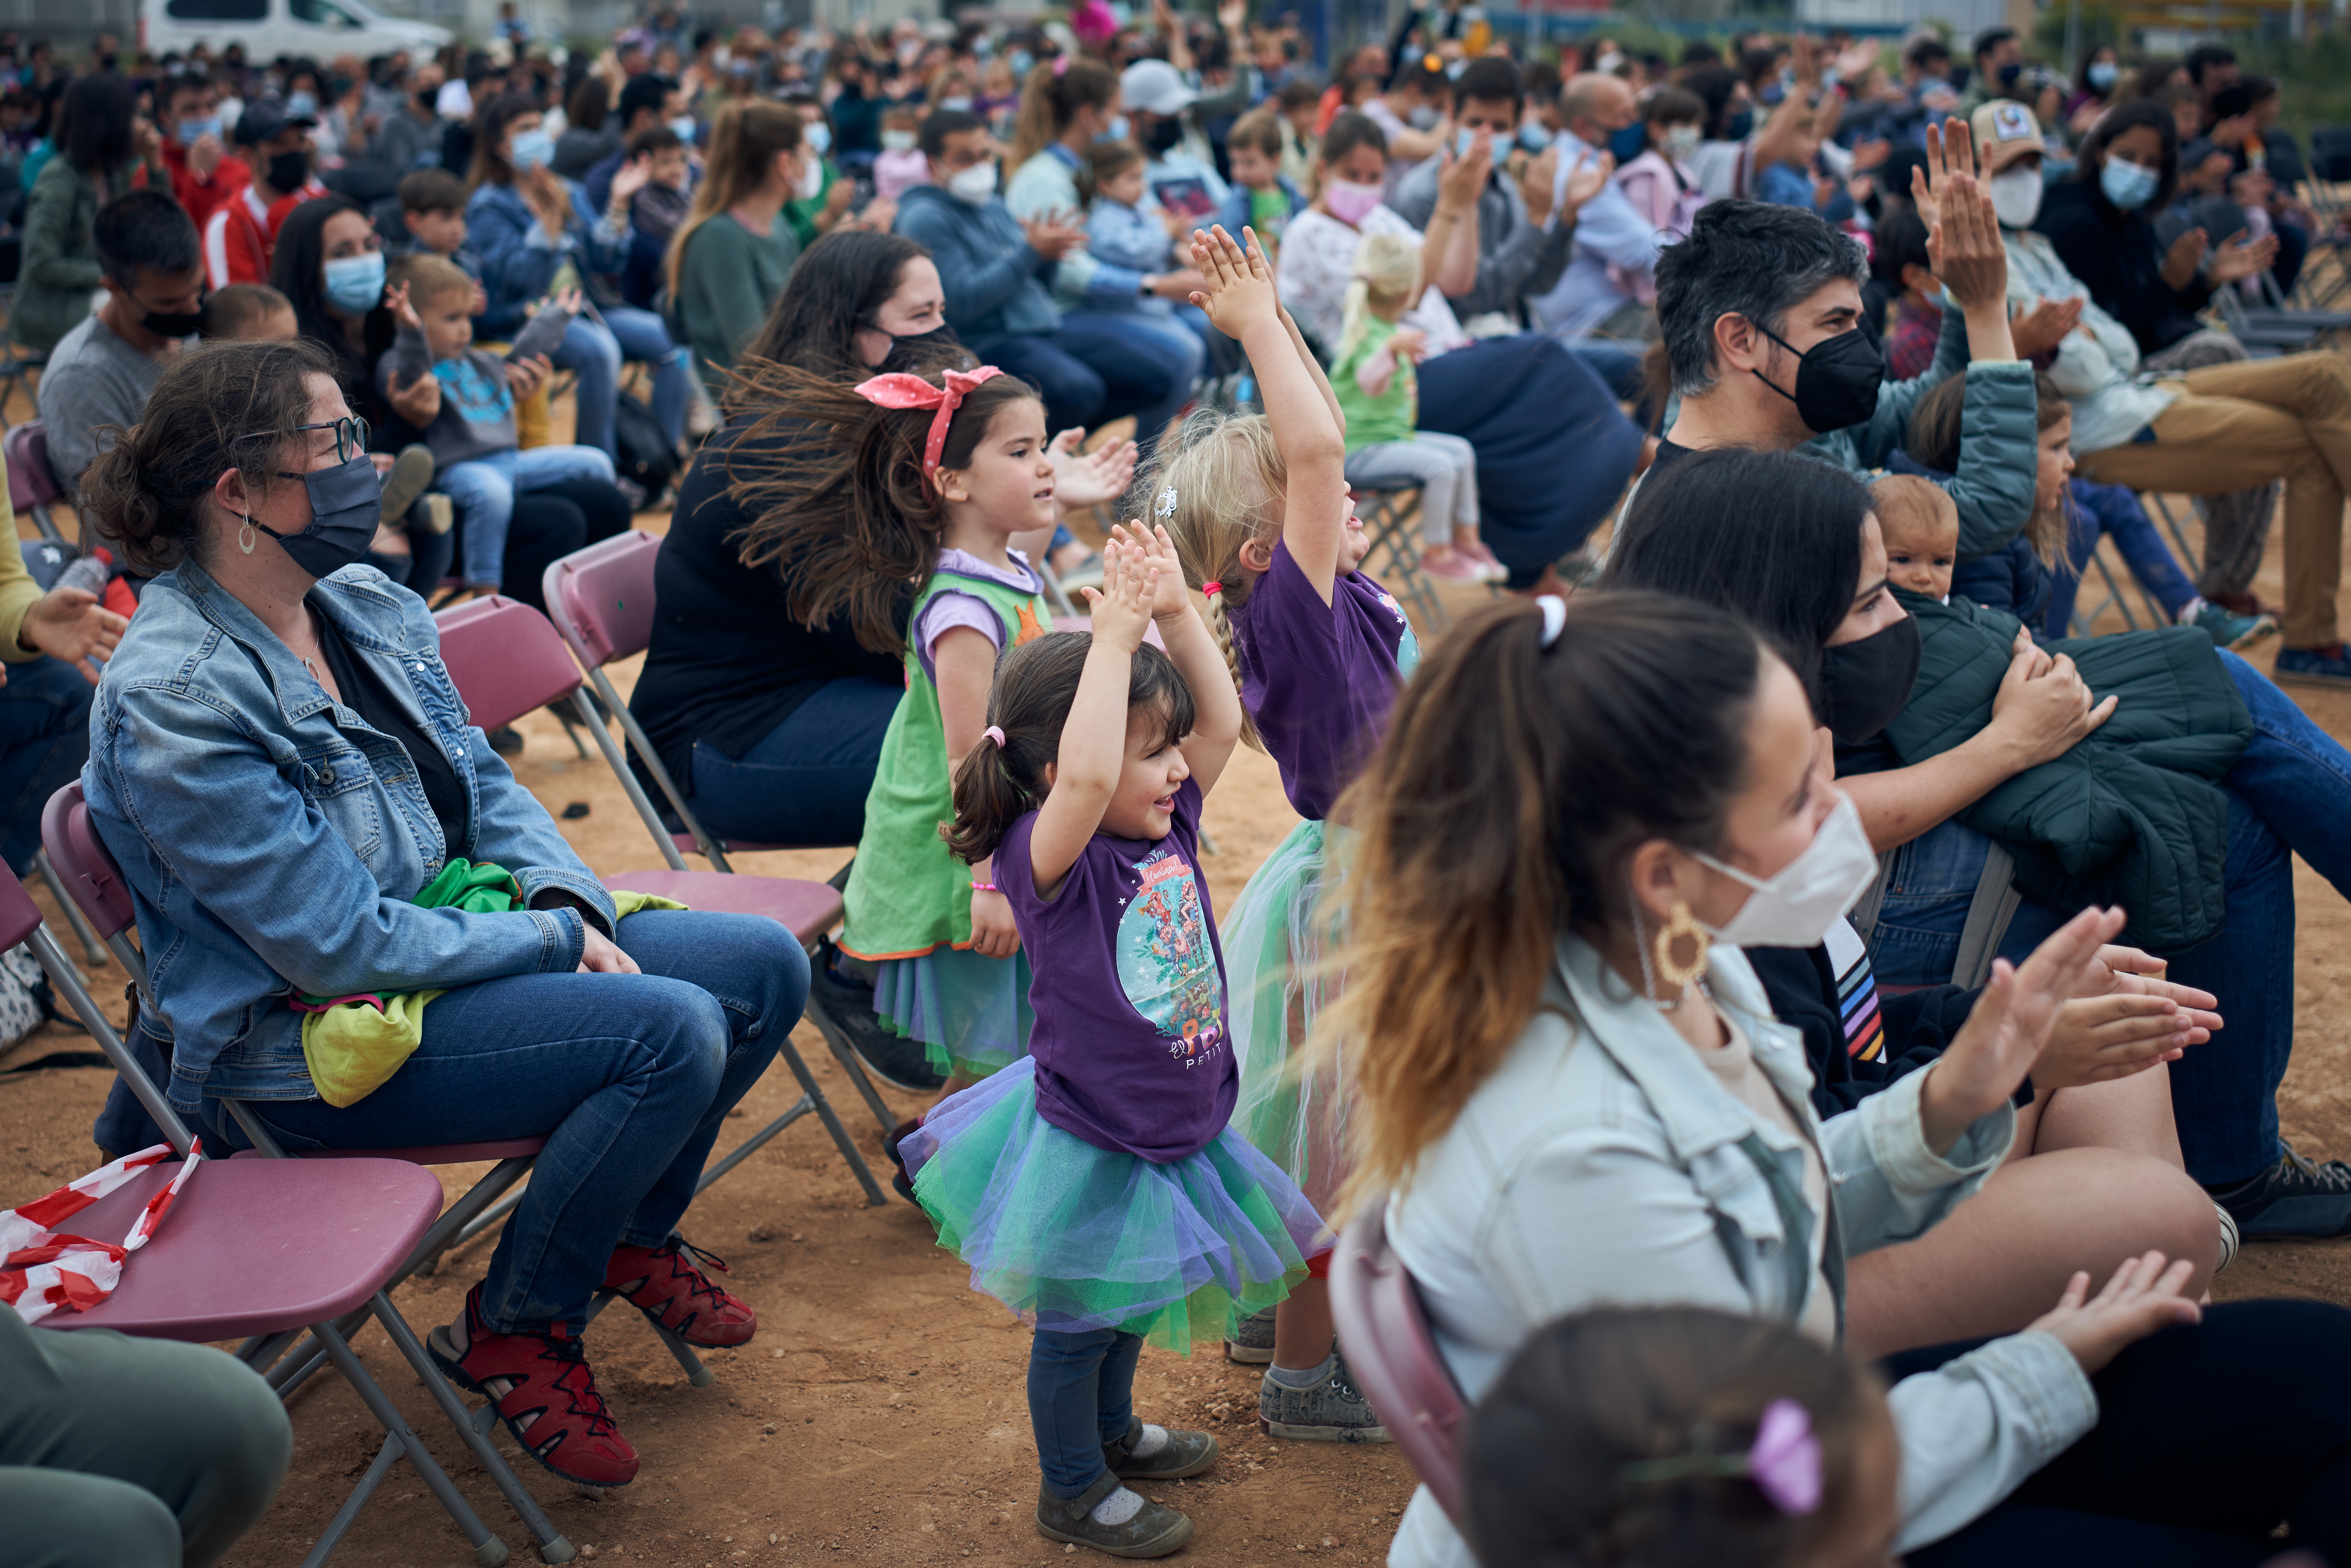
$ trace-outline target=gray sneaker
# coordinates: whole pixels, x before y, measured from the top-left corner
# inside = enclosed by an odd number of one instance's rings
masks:
[[[1143,1559],[1164,1557],[1180,1550],[1192,1538],[1193,1522],[1186,1514],[1144,1499],[1139,1511],[1122,1524],[1099,1523],[1091,1517],[1092,1510],[1122,1486],[1117,1477],[1106,1473],[1079,1499],[1063,1500],[1040,1489],[1035,1523],[1040,1534],[1050,1540],[1088,1547],[1120,1558]]]
[[[1332,1371],[1320,1383],[1307,1389],[1290,1389],[1275,1382],[1270,1372],[1260,1385],[1259,1428],[1270,1436],[1290,1439],[1352,1443],[1384,1443],[1390,1441],[1386,1429],[1364,1396],[1352,1383],[1343,1356],[1335,1358]]]
[[[1275,1308],[1268,1308],[1240,1320],[1236,1333],[1226,1340],[1228,1360],[1238,1364],[1263,1365],[1271,1363],[1275,1347]]]

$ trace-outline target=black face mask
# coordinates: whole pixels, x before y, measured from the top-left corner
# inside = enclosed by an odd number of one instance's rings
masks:
[[[1858,327],[1817,342],[1811,350],[1799,354],[1799,370],[1793,393],[1774,384],[1757,369],[1757,378],[1793,402],[1803,424],[1819,434],[1867,422],[1875,413],[1885,371],[1882,356]],[[1775,334],[1759,327],[1768,338],[1793,354],[1798,351]]]
[[[875,373],[919,373],[937,367],[943,361],[957,364],[969,358],[952,328],[944,325],[926,333],[893,335],[891,346]]]
[[[1999,67],[1997,72],[1998,79],[2003,87],[2012,87],[2021,76],[2022,68],[2020,62],[2009,62]]]
[[[1920,663],[1921,646],[1917,619],[1907,614],[1898,622],[1864,639],[1824,649],[1822,676],[1826,708],[1822,716],[1839,743],[1855,746],[1877,735],[1901,713],[1910,695]]]
[[[267,163],[267,178],[271,186],[282,193],[292,193],[299,190],[308,177],[310,167],[308,152],[302,150],[295,150],[273,155]]]
[[[1741,109],[1730,115],[1724,126],[1726,139],[1735,141],[1742,141],[1753,131],[1754,113],[1751,109]]]
[[[196,334],[202,328],[204,319],[201,311],[174,313],[148,310],[141,316],[141,324],[143,329],[164,338],[182,339]]]
[[[1155,157],[1163,156],[1176,147],[1183,138],[1183,127],[1180,120],[1173,117],[1159,118],[1144,133],[1143,140],[1146,150]]]
[[[381,482],[370,458],[363,453],[332,467],[301,473],[281,472],[281,477],[301,479],[307,490],[313,514],[310,523],[294,535],[284,535],[250,517],[245,519],[255,528],[279,541],[288,557],[311,577],[322,579],[364,558],[376,533],[381,505]]]

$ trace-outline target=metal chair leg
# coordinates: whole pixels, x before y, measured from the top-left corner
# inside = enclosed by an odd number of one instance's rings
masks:
[[[87,959],[91,967],[105,967],[109,960],[108,950],[78,907],[68,895],[45,849],[37,851],[34,860],[35,868],[62,910],[84,949]]]
[[[501,1568],[510,1555],[503,1541],[488,1531],[350,1348],[347,1340],[329,1324],[314,1325],[329,1355],[388,1435],[388,1443],[398,1443],[435,1498],[472,1543],[475,1561],[483,1568]],[[322,1536],[305,1568],[322,1563],[340,1537]],[[398,1319],[381,1295],[376,1297],[387,1320]],[[427,1385],[446,1384],[436,1373]],[[346,1529],[350,1520],[339,1512],[338,1519]]]

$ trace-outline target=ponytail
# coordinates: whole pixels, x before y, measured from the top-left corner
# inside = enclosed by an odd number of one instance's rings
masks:
[[[1099,60],[1063,57],[1035,65],[1023,84],[1011,146],[1004,166],[1013,173],[1062,134],[1078,108],[1085,107],[1105,108],[1118,97],[1120,78]]]
[[[1344,298],[1342,335],[1334,352],[1334,363],[1346,359],[1363,340],[1374,301],[1392,307],[1409,300],[1419,286],[1421,258],[1419,249],[1394,235],[1376,233],[1364,237],[1356,250]]]

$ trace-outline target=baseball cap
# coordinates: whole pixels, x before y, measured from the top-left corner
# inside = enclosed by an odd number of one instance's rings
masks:
[[[232,145],[256,146],[273,138],[290,127],[314,129],[318,122],[313,117],[288,115],[280,101],[266,99],[246,106],[231,132]]]
[[[1126,108],[1163,116],[1176,115],[1195,102],[1199,94],[1185,83],[1177,70],[1165,59],[1146,58],[1129,66],[1121,76],[1122,93]]]
[[[2038,119],[2031,109],[2019,101],[2001,99],[1984,102],[1971,115],[1970,124],[1976,143],[1980,168],[1986,176],[1998,172],[2027,155],[2043,155],[2045,152]]]

